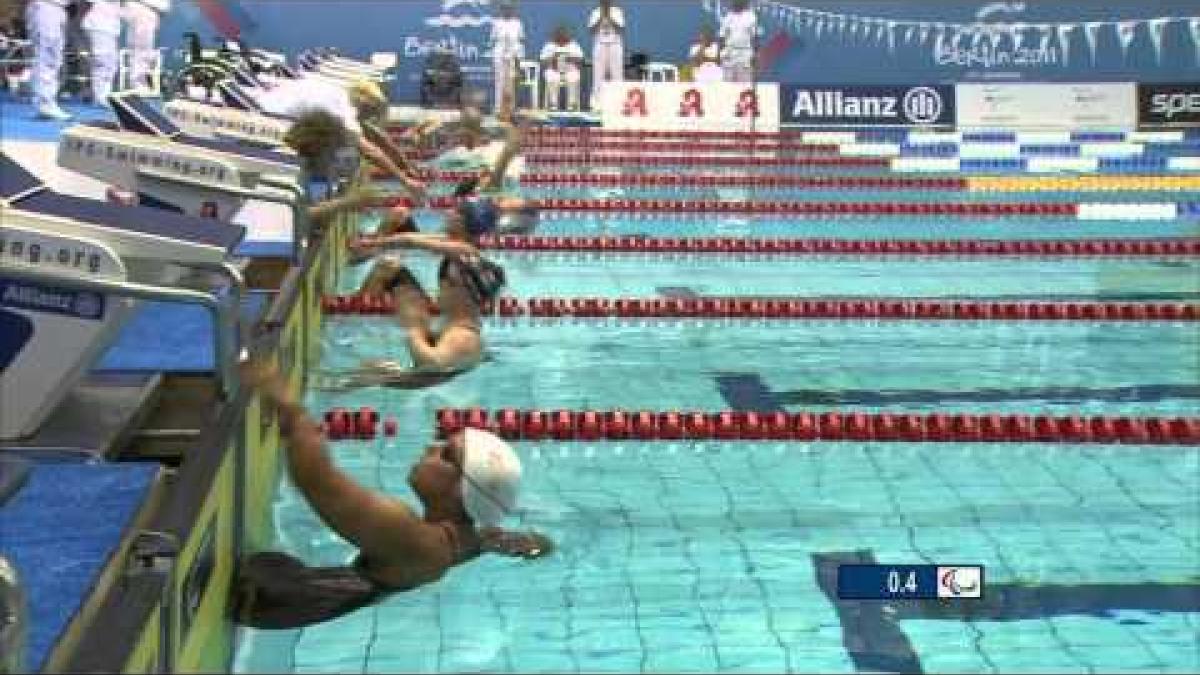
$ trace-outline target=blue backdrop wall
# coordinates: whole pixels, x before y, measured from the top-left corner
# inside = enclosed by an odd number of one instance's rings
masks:
[[[991,2],[984,0],[757,0],[756,7],[764,29],[761,47],[765,81],[824,83],[922,83],[968,81],[1194,81],[1200,78],[1200,3],[1195,0],[1058,0]],[[350,55],[365,57],[375,51],[397,52],[402,63],[393,94],[400,100],[415,100],[420,65],[430,52],[441,47],[455,51],[466,65],[480,67],[476,81],[487,84],[487,36],[495,2],[486,0],[181,0],[163,26],[162,44],[175,45],[185,30],[198,30],[208,39],[222,32],[238,32],[251,44],[289,53],[315,45],[335,46]],[[716,25],[723,0],[620,0],[628,16],[627,52],[645,52],[654,60],[681,62],[701,25]],[[582,26],[595,2],[588,0],[521,0],[519,6],[529,40],[526,53],[533,55],[559,23],[573,27],[587,51],[591,48]]]

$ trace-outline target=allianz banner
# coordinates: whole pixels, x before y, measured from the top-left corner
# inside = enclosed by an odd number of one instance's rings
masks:
[[[782,123],[807,126],[868,126],[891,125],[916,126],[952,126],[956,123],[954,87],[947,85],[819,85],[791,84],[784,87],[781,116]]]
[[[1138,121],[1140,125],[1152,127],[1200,127],[1200,83],[1182,84],[1144,84],[1138,84]]]
[[[779,85],[762,83],[756,85],[724,82],[702,83],[672,82],[615,82],[606,84],[601,91],[600,110],[603,127],[609,129],[644,130],[674,130],[728,132],[777,132],[779,128]]]

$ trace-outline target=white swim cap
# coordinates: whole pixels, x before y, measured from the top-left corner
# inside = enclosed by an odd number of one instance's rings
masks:
[[[465,509],[477,527],[496,527],[515,510],[519,490],[522,471],[520,459],[509,444],[494,434],[478,429],[466,428],[464,439],[464,447],[462,493]]]

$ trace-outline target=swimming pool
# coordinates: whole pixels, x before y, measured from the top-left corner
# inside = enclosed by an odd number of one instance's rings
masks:
[[[454,570],[442,581],[332,622],[298,631],[241,631],[237,670],[285,672],[1194,672],[1200,665],[1195,642],[1200,616],[1200,447],[1068,444],[626,440],[594,442],[520,442],[527,478],[520,526],[546,531],[559,543],[554,557],[530,563],[486,558]],[[468,375],[425,391],[309,394],[312,410],[370,405],[400,421],[399,437],[330,444],[339,464],[368,485],[411,500],[406,470],[430,436],[439,408],[690,410],[968,412],[1196,416],[1200,399],[1200,347],[1194,323],[819,320],[793,321],[670,319],[493,319],[486,334],[490,359]],[[1194,300],[1200,292],[1200,265],[1193,259],[893,259],[852,256],[800,257],[554,254],[495,251],[507,268],[513,293],[522,297],[742,295],[824,297],[873,296],[1054,299]],[[564,216],[546,222],[545,233],[645,232],[673,236],[803,236],[948,238],[1131,237],[1197,236],[1196,221],[935,221],[898,218],[795,221],[767,218]],[[966,613],[932,602],[849,602],[836,599],[827,581],[838,562],[984,564],[990,597]],[[285,484],[275,502],[280,547],[316,565],[344,563],[352,553]],[[387,318],[330,317],[324,336],[323,367],[347,368],[364,358],[403,357],[404,348]],[[414,273],[428,284],[434,276],[433,262],[413,256]],[[350,269],[340,290],[350,292],[366,270]]]

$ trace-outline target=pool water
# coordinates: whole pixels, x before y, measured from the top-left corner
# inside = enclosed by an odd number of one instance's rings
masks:
[[[1090,445],[827,442],[546,442],[516,444],[527,470],[518,527],[544,531],[558,543],[554,556],[533,562],[487,557],[451,571],[442,581],[325,624],[294,631],[239,630],[238,672],[1196,672],[1200,667],[1200,447]],[[467,375],[428,390],[308,394],[311,410],[369,405],[400,420],[399,437],[329,443],[338,464],[363,483],[414,503],[406,471],[431,437],[435,410],[444,407],[687,410],[863,410],[1195,416],[1200,410],[1200,339],[1193,323],[1126,323],[494,319],[485,331],[489,360]],[[919,260],[552,255],[500,253],[516,296],[831,295],[1190,300],[1200,295],[1200,269],[1194,260]],[[988,598],[964,611],[932,602],[849,602],[836,599],[827,581],[839,562],[872,561],[986,565]],[[275,502],[279,547],[315,565],[344,564],[354,551],[327,529],[286,480]],[[384,317],[333,317],[324,334],[323,368],[349,368],[366,358],[405,358],[397,327]],[[1026,236],[992,220],[974,229],[892,221],[808,225],[836,237],[884,237],[874,227],[929,236]],[[1196,222],[1104,223],[1114,234],[1099,234],[1084,223],[1025,222],[1052,236],[1196,236]],[[712,235],[717,220],[675,218],[677,230]],[[415,275],[430,284],[435,261],[411,255]],[[574,234],[587,231],[589,221],[564,219],[547,225]],[[616,217],[605,221],[624,231],[637,231],[646,221]],[[349,269],[340,290],[351,293],[367,270]],[[759,222],[740,234],[762,233]]]

